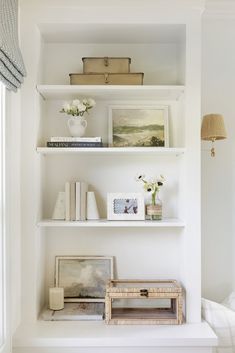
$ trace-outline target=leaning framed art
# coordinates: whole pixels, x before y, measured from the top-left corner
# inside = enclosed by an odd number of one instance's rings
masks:
[[[56,256],[55,261],[55,286],[64,288],[64,302],[105,302],[105,287],[108,280],[113,278],[113,257],[99,256]]]
[[[168,106],[162,105],[117,105],[113,106],[109,106],[109,147],[169,147],[168,114]]]

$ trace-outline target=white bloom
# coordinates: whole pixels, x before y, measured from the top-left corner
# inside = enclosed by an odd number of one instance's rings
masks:
[[[92,107],[96,105],[95,99],[94,101],[92,98],[88,98],[87,101],[90,107]]]
[[[151,193],[155,191],[155,190],[154,186],[150,183],[146,183],[144,186],[145,191],[150,192]]]
[[[88,100],[89,99],[84,98],[86,99],[83,99],[82,103],[85,105],[89,105]]]
[[[79,104],[77,107],[77,108],[79,111],[80,112],[85,112],[87,108],[84,104]]]
[[[73,100],[72,103],[73,106],[79,107],[80,103],[81,104],[80,100],[76,99],[77,100]]]
[[[145,177],[145,175],[140,173],[136,175],[135,178],[136,181],[143,181],[143,180]]]
[[[70,110],[75,116],[77,112],[77,106],[73,105],[71,105]]]
[[[70,104],[67,102],[65,102],[62,107],[62,108],[65,112],[69,110],[70,110]]]

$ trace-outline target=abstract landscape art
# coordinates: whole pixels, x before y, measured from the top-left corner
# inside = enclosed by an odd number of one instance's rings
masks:
[[[56,286],[62,287],[64,288],[65,298],[71,298],[66,301],[100,301],[104,300],[105,294],[105,287],[108,280],[113,278],[113,257],[96,257],[62,256],[56,256]]]
[[[168,147],[168,107],[166,106],[153,107],[145,106],[137,107],[135,106],[117,107],[111,106],[109,112],[109,141],[111,146],[116,147]]]

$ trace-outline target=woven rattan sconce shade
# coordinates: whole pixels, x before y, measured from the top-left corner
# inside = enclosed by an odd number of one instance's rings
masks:
[[[212,141],[213,144],[216,140],[218,140],[227,139],[227,135],[225,127],[224,120],[223,116],[220,114],[208,114],[203,117],[203,119],[201,129],[201,140]],[[211,152],[211,156],[215,156],[215,150],[213,146],[212,147]]]

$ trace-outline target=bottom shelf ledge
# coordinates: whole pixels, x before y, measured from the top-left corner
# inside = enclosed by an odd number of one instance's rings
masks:
[[[38,222],[38,226],[43,227],[98,227],[96,228],[105,227],[134,227],[154,228],[163,227],[184,227],[185,225],[184,221],[176,218],[165,218],[164,220],[158,221],[145,220],[141,221],[135,221],[115,220],[115,221],[104,219],[95,220],[77,221],[53,220],[49,219],[45,219]]]
[[[67,322],[63,321],[57,322],[52,322],[38,321],[33,324],[21,324],[17,330],[13,338],[13,347],[17,348],[24,347],[213,347],[217,345],[217,337],[206,322],[194,324],[187,324],[170,326],[166,325],[106,325],[103,321],[95,322],[89,321],[77,322]]]

